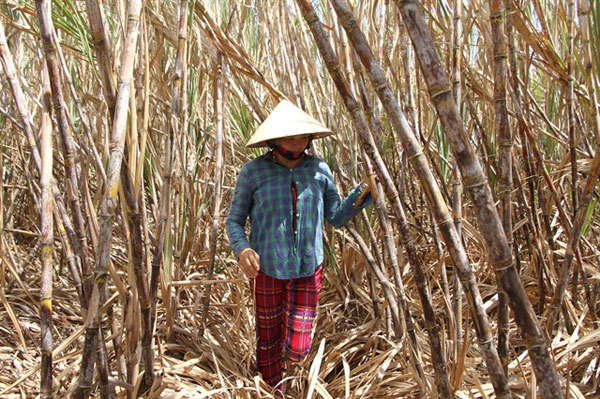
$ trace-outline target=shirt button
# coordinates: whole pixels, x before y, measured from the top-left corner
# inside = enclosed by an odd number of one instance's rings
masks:
[[[298,230],[294,231],[295,234],[299,233],[296,231]]]

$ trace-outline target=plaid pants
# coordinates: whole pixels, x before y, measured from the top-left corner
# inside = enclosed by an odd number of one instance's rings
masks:
[[[281,280],[270,277],[261,272],[250,284],[255,293],[256,315],[257,350],[257,364],[265,382],[274,387],[282,380],[282,360],[287,359],[294,361],[301,361],[310,350],[312,337],[311,336],[321,284],[322,266],[319,266],[313,276]]]

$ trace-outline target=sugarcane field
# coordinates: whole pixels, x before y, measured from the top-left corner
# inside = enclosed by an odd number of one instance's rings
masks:
[[[0,0],[0,398],[390,399],[401,398],[462,399],[575,399],[600,397],[600,222],[599,213],[600,135],[600,0],[84,0]]]

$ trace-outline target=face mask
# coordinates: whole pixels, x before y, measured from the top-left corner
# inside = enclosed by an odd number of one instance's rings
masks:
[[[303,155],[304,151],[297,152],[289,151],[280,146],[276,146],[275,151],[276,151],[285,158],[289,160],[296,160],[300,158]]]
[[[271,148],[285,158],[289,160],[296,160],[302,157],[304,153],[304,151],[310,147],[310,144],[312,140],[312,137],[310,137],[306,148],[302,151],[297,152],[289,151],[280,146],[279,146],[272,140],[269,141],[268,144]]]

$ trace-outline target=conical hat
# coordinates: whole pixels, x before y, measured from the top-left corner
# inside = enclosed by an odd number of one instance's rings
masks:
[[[247,147],[254,148],[267,146],[267,141],[279,138],[307,134],[312,134],[313,138],[322,138],[334,134],[330,129],[287,100],[283,99],[258,128],[246,144]]]

